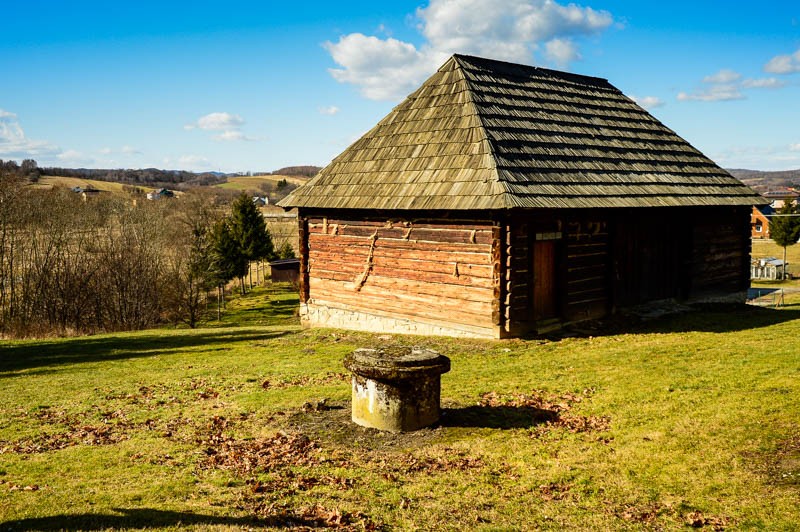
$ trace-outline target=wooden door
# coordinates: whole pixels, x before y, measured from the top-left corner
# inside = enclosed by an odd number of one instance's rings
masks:
[[[533,246],[533,320],[537,321],[556,317],[557,313],[556,296],[556,269],[555,265],[556,259],[556,240],[536,240]]]

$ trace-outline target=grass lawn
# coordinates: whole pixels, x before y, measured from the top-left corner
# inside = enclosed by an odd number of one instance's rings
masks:
[[[196,330],[170,329],[48,340],[3,342],[0,359],[0,529],[196,528],[237,530],[249,527],[351,527],[355,529],[678,529],[682,528],[795,530],[800,519],[800,300],[777,310],[748,307],[714,307],[621,328],[620,322],[604,332],[586,330],[552,339],[481,341],[372,335],[330,330],[301,330],[292,314],[297,297],[283,289],[260,290],[231,302],[224,322]],[[351,349],[380,343],[427,345],[452,358],[452,371],[442,377],[443,420],[437,427],[394,436],[358,427],[349,422],[349,382],[341,360]]]
[[[125,184],[121,183],[87,179],[57,176],[42,176],[34,187],[43,188],[50,188],[56,186],[67,188],[79,187],[86,188],[91,188],[116,194],[120,194],[124,193],[123,188]],[[151,187],[135,185],[146,192],[155,190]]]
[[[783,248],[775,243],[771,240],[752,239],[751,256],[757,258],[774,257],[779,259],[783,259]],[[789,272],[800,272],[800,245],[787,246],[787,260]]]
[[[307,182],[309,178],[305,178],[294,176],[270,175],[259,175],[257,176],[244,176],[228,177],[226,182],[215,186],[221,188],[242,191],[259,190],[260,185],[264,183],[268,183],[274,186],[281,180],[285,179],[288,183],[292,183],[297,185],[301,185]]]

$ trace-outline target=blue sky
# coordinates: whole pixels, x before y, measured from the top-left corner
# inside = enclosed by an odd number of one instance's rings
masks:
[[[603,77],[647,107],[652,114],[724,167],[772,170],[800,168],[800,3],[794,1],[746,2],[674,1],[669,3],[601,0],[574,3],[539,0],[436,0],[377,2],[156,2],[70,2],[30,0],[3,3],[4,29],[0,36],[0,159],[34,158],[43,166],[250,171],[269,171],[288,165],[325,164],[390,111],[455,51]]]

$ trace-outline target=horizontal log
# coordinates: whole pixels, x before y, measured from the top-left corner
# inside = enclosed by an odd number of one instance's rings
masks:
[[[487,302],[493,300],[493,287],[478,287],[451,285],[423,282],[415,280],[399,280],[395,278],[389,278],[372,273],[367,278],[364,286],[372,286],[380,288],[390,294],[405,294],[423,297],[433,301],[438,299],[445,300],[482,302]],[[356,276],[351,276],[342,278],[342,274],[320,270],[314,270],[308,275],[312,278],[324,281],[336,281],[340,283],[344,291],[355,292],[355,286]],[[339,278],[333,279],[328,279],[334,274]]]
[[[482,264],[474,264],[452,260],[444,261],[432,261],[423,256],[416,258],[408,258],[401,254],[391,254],[387,257],[381,250],[373,254],[372,261],[373,265],[417,272],[434,273],[453,275],[457,271],[459,275],[464,275],[473,277],[491,279],[493,270],[487,260]],[[339,265],[356,267],[363,270],[368,256],[368,249],[362,249],[357,252],[334,253],[317,251],[310,256],[310,263],[323,265],[328,269],[347,271],[338,267]],[[486,258],[483,256],[477,255],[471,259]],[[336,266],[325,266],[329,263]]]
[[[491,256],[487,253],[464,252],[408,249],[395,249],[388,247],[376,245],[373,251],[373,256],[378,256],[390,259],[402,259],[414,261],[422,261],[447,265],[455,263],[475,265],[486,265],[491,267]],[[332,257],[340,257],[344,261],[363,261],[369,254],[370,246],[340,246],[335,242],[329,241],[322,243],[317,243],[310,252],[312,257],[317,257],[321,259],[328,259]]]
[[[448,314],[468,314],[488,319],[491,313],[490,305],[486,303],[458,300],[447,300],[440,298],[420,296],[413,296],[406,294],[390,294],[383,293],[376,287],[362,287],[361,291],[357,292],[351,289],[343,283],[315,279],[311,279],[311,297],[319,297],[348,302],[352,304],[370,304],[378,308],[387,308],[392,307],[396,312],[415,311],[424,311],[434,316],[447,318]]]
[[[475,325],[490,325],[492,309],[489,303],[480,303],[431,298],[414,297],[402,294],[393,294],[389,295],[375,287],[363,287],[360,292],[355,292],[342,284],[331,281],[325,281],[312,278],[310,282],[312,299],[321,299],[331,301],[338,301],[356,307],[383,311],[402,316],[422,316],[429,318]]]
[[[567,279],[578,279],[590,277],[605,276],[607,271],[607,265],[604,263],[589,263],[589,264],[578,266],[574,266],[567,268]]]
[[[327,218],[327,225],[342,225],[368,227],[376,228],[383,227],[389,228],[396,227],[414,227],[424,229],[452,229],[487,230],[491,231],[493,224],[491,221],[484,221],[466,220],[460,221],[454,220],[450,220],[446,223],[438,221],[434,219],[422,219],[418,220],[414,219],[366,220],[358,220],[334,218]],[[309,218],[309,223],[310,227],[324,226],[326,221],[321,217]]]
[[[497,327],[492,323],[487,324],[483,322],[473,325],[447,320],[440,318],[431,318],[424,316],[411,314],[404,316],[398,316],[398,314],[393,312],[388,312],[384,309],[368,309],[361,307],[347,304],[340,301],[330,301],[318,298],[313,301],[313,304],[324,307],[328,307],[356,313],[364,313],[387,318],[402,318],[409,319],[416,322],[436,326],[460,330],[481,336],[496,336]]]
[[[490,252],[490,244],[446,243],[384,238],[378,238],[375,242],[375,248],[406,249],[422,251],[428,251],[486,253]],[[328,235],[316,233],[311,233],[309,236],[309,247],[313,250],[318,242],[325,241],[331,241],[335,242],[337,246],[370,246],[372,242],[371,237],[362,237],[342,235]]]
[[[456,276],[449,274],[426,272],[385,267],[376,262],[369,269],[368,279],[373,276],[401,280],[406,283],[413,281],[428,283],[438,286],[451,286],[460,288],[473,287],[489,289],[494,285],[491,278],[481,278],[464,275]],[[348,264],[327,262],[321,263],[310,261],[309,266],[309,274],[316,275],[318,271],[327,271],[350,275],[351,280],[361,276],[366,269],[365,263],[359,266]]]
[[[315,226],[309,229],[311,234],[316,234],[342,236],[352,236],[371,237],[375,235],[379,238],[433,242],[456,243],[489,244],[491,238],[491,231],[484,229],[480,230],[464,229],[450,229],[406,227],[368,227],[352,225],[334,225],[326,226]]]

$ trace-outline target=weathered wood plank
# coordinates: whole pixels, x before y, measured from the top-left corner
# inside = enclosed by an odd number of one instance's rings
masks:
[[[477,325],[491,325],[490,313],[491,303],[487,301],[482,302],[449,300],[433,297],[396,293],[387,294],[386,291],[376,286],[365,286],[358,292],[348,289],[341,283],[311,278],[311,286],[313,297],[334,301],[339,301],[357,307],[396,312],[400,316],[420,316],[447,321]]]
[[[431,318],[420,315],[412,315],[408,314],[399,317],[430,325],[460,330],[472,333],[478,336],[488,336],[492,337],[496,336],[497,327],[490,324],[488,325],[482,323],[475,325],[471,325],[463,323],[456,323],[452,321],[435,317]],[[331,301],[315,297],[313,302],[317,305],[329,307],[357,313],[364,313],[389,318],[398,318],[397,313],[382,308],[366,309],[335,300]]]
[[[488,252],[484,253],[465,253],[450,251],[420,250],[401,250],[381,246],[379,249],[376,241],[376,252],[379,256],[389,259],[399,259],[415,261],[422,261],[440,264],[451,264],[455,262],[479,266],[484,265],[491,266],[491,257]],[[339,246],[333,240],[315,247],[311,252],[313,256],[327,257],[329,256],[340,257],[344,260],[363,260],[369,253],[369,246]]]
[[[455,276],[451,274],[446,274],[393,268],[383,266],[377,261],[370,266],[367,282],[374,276],[379,276],[398,279],[409,282],[414,281],[446,286],[463,287],[475,287],[491,289],[493,280],[486,278],[474,277],[466,275]],[[364,273],[365,265],[325,262],[316,262],[312,259],[309,270],[311,275],[315,275],[319,269],[350,275],[354,278]]]
[[[467,262],[454,260],[444,261],[430,261],[421,256],[417,258],[397,258],[398,256],[385,256],[380,252],[373,254],[373,264],[389,268],[419,272],[445,274],[458,276],[463,275],[479,278],[492,279],[492,269],[488,262],[481,264],[472,264]],[[312,252],[311,262],[319,264],[330,264],[329,269],[336,269],[332,265],[343,265],[348,268],[357,266],[362,269],[369,252],[365,249],[358,253]],[[485,260],[481,255],[474,258],[481,258]]]
[[[355,290],[355,276],[344,276],[342,273],[312,270],[310,280],[329,281],[339,282],[338,288],[347,293],[362,293],[366,286],[374,287],[400,295],[406,295],[414,297],[419,297],[427,301],[438,302],[445,302],[450,299],[458,304],[463,301],[483,303],[491,301],[491,289],[484,287],[472,287],[429,283],[412,280],[399,280],[395,278],[376,275],[370,275],[368,279],[359,292]],[[322,283],[321,286],[334,287],[329,283]],[[337,279],[327,279],[336,275]]]
[[[425,251],[488,253],[490,249],[490,245],[486,244],[473,244],[441,243],[406,240],[383,238],[378,238],[375,243],[376,248],[384,248]],[[311,247],[315,249],[319,242],[335,238],[338,246],[354,246],[365,245],[369,246],[369,237],[341,236],[337,236],[333,237],[329,235],[310,233],[309,238]]]

